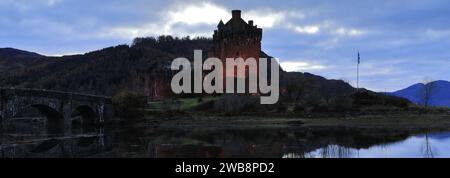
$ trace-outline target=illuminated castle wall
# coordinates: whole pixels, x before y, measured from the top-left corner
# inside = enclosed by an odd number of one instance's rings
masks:
[[[240,57],[246,59],[252,57],[258,60],[260,56],[261,50],[262,29],[254,25],[252,20],[245,22],[241,17],[241,10],[232,10],[232,18],[225,25],[222,20],[218,25],[218,29],[214,31],[213,40],[214,45],[208,53],[209,57],[217,57],[225,62],[226,58],[236,58]]]

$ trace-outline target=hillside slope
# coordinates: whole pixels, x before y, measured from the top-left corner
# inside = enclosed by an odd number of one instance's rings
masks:
[[[46,59],[33,61],[33,63],[25,67],[18,68],[12,67],[2,72],[0,78],[0,85],[4,87],[11,87],[38,88],[80,92],[96,94],[113,95],[121,89],[129,89],[139,91],[145,90],[145,85],[156,79],[161,78],[166,66],[170,65],[170,61],[177,57],[191,57],[193,49],[199,49],[208,50],[211,44],[210,40],[201,38],[195,39],[177,39],[166,36],[162,36],[157,39],[153,38],[137,38],[131,46],[125,45],[121,45],[87,53],[78,55],[58,57],[49,57],[39,56],[39,59]],[[7,59],[15,57],[11,54]]]
[[[12,48],[0,48],[0,72],[15,69],[21,68],[29,66],[42,59],[46,57],[39,54],[21,50],[16,49]]]

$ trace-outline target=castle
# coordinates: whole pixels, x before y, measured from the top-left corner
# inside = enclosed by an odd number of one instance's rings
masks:
[[[216,57],[220,59],[225,63],[226,58],[243,58],[241,59],[255,58],[257,61],[260,57],[261,49],[262,29],[253,24],[252,20],[245,22],[241,17],[241,10],[232,10],[232,17],[225,25],[221,19],[217,27],[218,29],[214,31],[213,40],[213,46],[210,50],[208,54],[209,57]]]
[[[241,58],[243,59],[254,58],[258,61],[260,57],[261,51],[262,29],[253,24],[253,20],[246,22],[242,19],[240,10],[232,10],[232,17],[226,24],[221,20],[217,27],[218,29],[214,31],[213,40],[213,45],[208,52],[208,57],[215,57],[221,59],[224,64],[227,58]],[[145,86],[147,86],[145,92],[149,99],[147,100],[161,100],[168,97],[170,91],[169,86],[164,84],[168,82],[164,78],[165,74],[158,79],[154,79],[152,83],[151,81],[146,79]],[[232,76],[224,76],[227,77],[236,77],[236,73]],[[226,68],[223,73],[226,74]],[[224,87],[225,85],[225,79],[224,81]]]

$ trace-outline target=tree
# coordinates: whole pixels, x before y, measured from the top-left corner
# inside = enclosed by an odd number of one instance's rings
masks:
[[[423,146],[422,151],[424,155],[425,158],[434,158],[435,156],[435,154],[433,148],[429,139],[428,130],[425,134],[425,138],[424,136],[425,142]]]
[[[433,95],[435,88],[435,84],[432,80],[431,78],[426,77],[423,82],[424,84],[424,86],[422,90],[421,101],[422,105],[427,109],[429,107],[432,95]]]
[[[145,96],[139,93],[133,92],[126,90],[124,90],[115,95],[112,99],[113,104],[115,113],[117,116],[122,117],[126,119],[136,119],[142,116],[143,114],[143,109],[145,106]]]

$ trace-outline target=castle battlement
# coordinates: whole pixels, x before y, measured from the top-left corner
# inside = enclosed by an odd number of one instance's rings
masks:
[[[242,19],[240,10],[232,10],[232,17],[227,23],[223,23],[223,21],[220,21],[217,27],[217,30],[214,31],[213,39],[214,47],[210,50],[209,55],[211,57],[216,57],[223,60],[227,58],[236,58],[240,57],[244,59],[253,57],[259,60],[261,49],[262,29],[253,24],[252,20],[248,21],[248,23]]]

